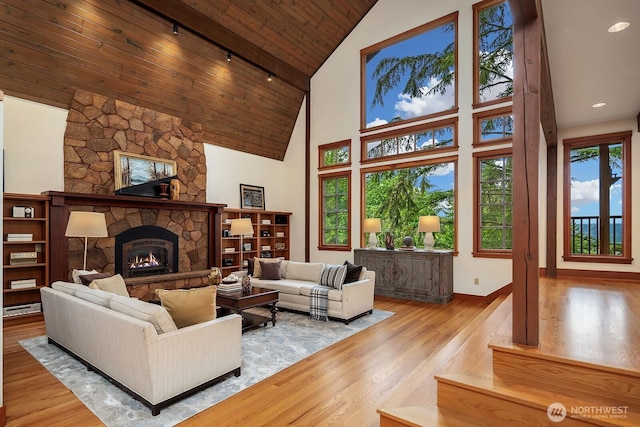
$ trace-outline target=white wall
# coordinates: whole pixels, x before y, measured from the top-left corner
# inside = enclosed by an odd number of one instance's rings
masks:
[[[49,190],[61,191],[64,189],[63,154],[63,140],[68,110],[49,106],[13,97],[5,96],[5,125],[4,134],[5,192],[36,194]]]
[[[557,231],[557,265],[557,269],[593,270],[640,273],[640,267],[636,260],[640,253],[640,222],[637,215],[632,219],[632,236],[631,249],[634,260],[631,264],[623,264],[572,262],[564,262],[563,257],[563,184],[562,179],[564,171],[563,164],[563,140],[573,138],[632,130],[632,157],[631,161],[632,169],[631,179],[632,199],[631,212],[640,212],[640,164],[640,136],[636,118],[630,118],[626,120],[620,120],[573,128],[559,129],[558,136],[558,180],[557,185],[558,197],[557,216],[558,220]]]
[[[270,210],[292,212],[290,229],[291,237],[291,260],[304,261],[304,238],[305,152],[305,104],[303,104],[293,131],[292,138],[283,162],[240,152],[205,143],[205,153],[207,160],[207,201],[213,203],[225,203],[232,208],[240,208],[240,197],[239,184],[263,186],[265,190],[265,209]]]
[[[483,258],[475,258],[471,255],[473,248],[473,162],[471,149],[472,139],[472,100],[473,16],[472,5],[478,0],[461,0],[445,2],[429,2],[422,0],[380,0],[311,79],[311,200],[310,235],[311,260],[342,264],[346,258],[353,261],[353,252],[323,251],[318,250],[318,205],[317,146],[350,138],[352,143],[352,247],[360,247],[360,131],[360,50],[453,12],[459,9],[458,28],[458,50],[459,54],[458,73],[459,136],[458,185],[458,227],[457,232],[459,253],[454,259],[454,291],[458,293],[486,295],[511,282],[512,272],[511,260]],[[479,285],[474,285],[474,278],[479,278]]]

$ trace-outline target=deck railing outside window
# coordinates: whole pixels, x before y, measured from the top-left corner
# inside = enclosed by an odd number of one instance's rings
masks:
[[[601,254],[600,229],[600,216],[571,216],[572,242],[572,253],[577,254]],[[615,255],[622,255],[622,216],[610,216],[609,224],[610,236],[610,254]]]

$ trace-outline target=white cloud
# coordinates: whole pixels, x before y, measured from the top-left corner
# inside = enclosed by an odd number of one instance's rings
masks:
[[[430,176],[444,176],[454,172],[454,164],[450,162],[451,163],[445,163],[441,165],[434,170],[429,173]]]
[[[599,201],[599,182],[598,178],[593,180],[585,181],[580,181],[574,180],[571,184],[571,199],[572,213],[578,212],[581,206],[584,206]]]
[[[366,124],[366,128],[368,128],[383,125],[388,123],[388,121],[387,120],[376,117],[373,121]]]
[[[394,108],[398,115],[404,119],[422,116],[438,112],[447,110],[453,107],[454,103],[454,86],[450,85],[447,89],[444,95],[434,94],[424,95],[418,98],[412,98],[410,95],[402,93],[398,95],[399,101],[395,104]],[[439,80],[432,78],[427,86],[421,87],[421,92],[425,94],[433,87],[439,83]]]

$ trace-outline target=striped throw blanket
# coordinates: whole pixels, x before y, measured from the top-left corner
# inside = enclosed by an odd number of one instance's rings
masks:
[[[327,311],[328,307],[328,294],[331,288],[324,286],[316,286],[311,289],[310,296],[310,317],[315,320],[327,321],[328,319]]]

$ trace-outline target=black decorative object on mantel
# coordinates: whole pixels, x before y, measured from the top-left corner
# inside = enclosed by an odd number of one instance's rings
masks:
[[[172,179],[177,179],[177,176],[173,176],[144,183],[121,188],[114,193],[117,195],[122,195],[146,197],[157,198],[168,198],[169,195],[166,190],[170,185]],[[162,188],[164,188],[165,192],[163,194]]]

